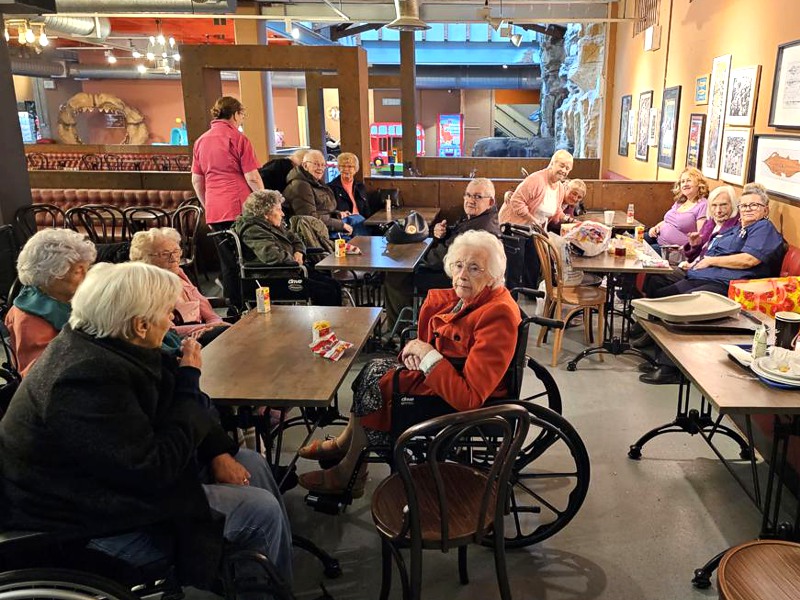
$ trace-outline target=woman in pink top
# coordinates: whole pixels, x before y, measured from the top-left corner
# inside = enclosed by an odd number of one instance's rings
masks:
[[[707,181],[698,169],[690,167],[684,170],[673,188],[675,203],[665,215],[663,220],[656,225],[650,228],[646,239],[651,245],[655,243],[659,246],[674,245],[684,246],[688,241],[688,234],[700,231],[707,217],[707,199],[709,188]]]
[[[562,184],[572,169],[574,159],[570,153],[564,150],[558,150],[554,154],[548,167],[526,177],[499,210],[499,223],[509,223],[529,226],[535,224],[543,228],[552,220],[557,222],[565,218],[561,207],[565,197],[565,188]]]
[[[227,229],[241,213],[241,207],[250,192],[263,189],[263,183],[258,171],[259,166],[250,141],[238,130],[244,121],[245,111],[240,101],[232,97],[224,96],[217,100],[211,112],[214,119],[209,130],[198,138],[193,147],[192,184],[197,196],[205,206],[207,223],[215,230]]]
[[[173,228],[165,227],[152,229],[136,233],[131,242],[130,257],[131,261],[141,261],[165,269],[180,277],[183,287],[173,312],[174,329],[180,337],[194,336],[204,346],[221,334],[228,325],[215,312],[208,301],[188,278],[180,267],[180,259],[182,252],[180,245],[181,239],[180,234]]]

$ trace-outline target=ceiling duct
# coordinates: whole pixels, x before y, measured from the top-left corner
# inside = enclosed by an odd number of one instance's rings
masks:
[[[44,23],[48,34],[85,37],[96,39],[105,39],[111,34],[111,24],[108,18],[82,17],[43,16],[31,19],[31,22]]]
[[[67,69],[63,61],[48,61],[12,56],[10,57],[12,74],[34,77],[65,77],[67,74]]]
[[[56,0],[57,12],[62,13],[116,13],[120,14],[135,13],[171,13],[210,14],[230,14],[236,11],[236,0]]]
[[[402,31],[420,31],[430,29],[429,25],[420,19],[419,14],[418,0],[394,0],[397,18],[385,27]]]

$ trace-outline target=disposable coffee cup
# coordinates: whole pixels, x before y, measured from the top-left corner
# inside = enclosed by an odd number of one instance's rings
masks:
[[[775,313],[775,346],[792,350],[794,350],[797,342],[798,333],[800,333],[800,314],[792,312],[784,312]]]
[[[615,211],[613,210],[607,210],[603,212],[604,216],[604,221],[605,225],[609,226],[609,227],[613,225],[615,216]]]

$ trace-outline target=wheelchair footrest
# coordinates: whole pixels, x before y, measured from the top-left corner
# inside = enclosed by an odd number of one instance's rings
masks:
[[[347,491],[337,494],[322,494],[314,492],[309,492],[304,499],[306,504],[318,512],[333,515],[338,515],[344,512],[347,507],[353,502],[352,492]]]

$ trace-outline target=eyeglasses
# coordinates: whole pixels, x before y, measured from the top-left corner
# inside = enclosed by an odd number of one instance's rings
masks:
[[[479,201],[483,199],[491,199],[491,196],[479,194],[476,194],[464,193],[464,199],[473,199],[471,200]]]
[[[306,165],[310,165],[315,167],[319,167],[323,168],[326,167],[326,163],[322,163],[316,162],[307,161],[303,163]]]
[[[740,211],[744,210],[747,211],[752,210],[756,210],[760,208],[766,207],[766,204],[760,203],[749,203],[747,204],[741,204],[739,205],[739,209]]]
[[[172,251],[165,251],[154,253],[149,254],[150,257],[156,258],[160,258],[165,260],[169,259],[178,258],[181,256],[182,252],[180,249]]]
[[[461,261],[457,261],[450,264],[450,269],[452,274],[460,273],[466,268],[467,273],[471,277],[476,277],[482,274],[486,269],[481,267],[474,263],[468,264]]]

